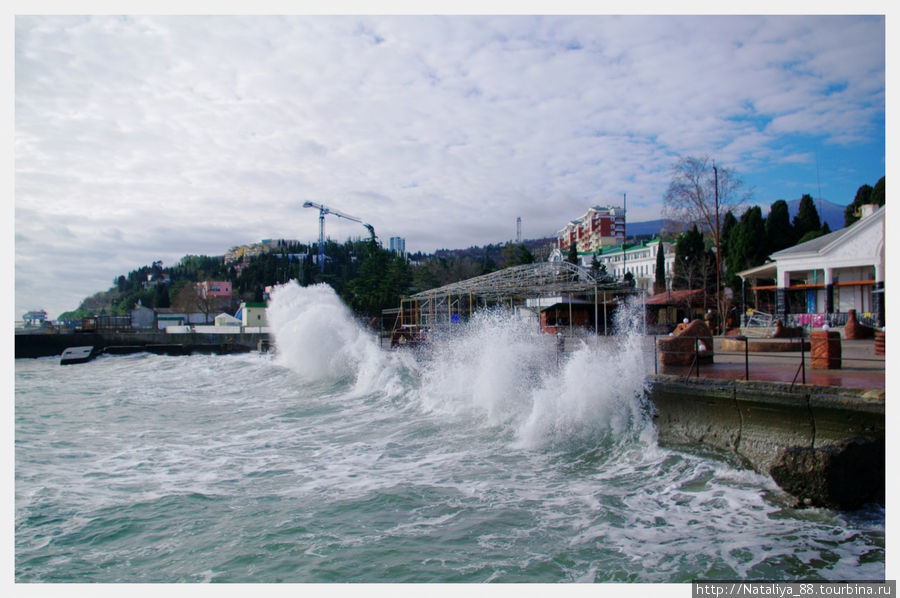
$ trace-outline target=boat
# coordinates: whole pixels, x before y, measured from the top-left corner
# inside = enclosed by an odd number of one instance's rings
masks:
[[[96,355],[92,346],[67,347],[61,355],[60,365],[66,365],[84,363],[92,360]]]

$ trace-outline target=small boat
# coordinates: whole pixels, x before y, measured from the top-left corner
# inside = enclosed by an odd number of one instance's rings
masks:
[[[61,356],[60,365],[65,365],[83,363],[90,361],[96,356],[93,346],[82,346],[78,347],[69,347],[64,350]]]

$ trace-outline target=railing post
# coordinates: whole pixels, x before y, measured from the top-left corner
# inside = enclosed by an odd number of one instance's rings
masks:
[[[658,347],[657,338],[655,334],[653,338],[654,354],[654,375],[658,374]]]
[[[804,339],[802,329],[801,332],[800,339],[801,359],[802,381],[804,385],[806,384],[805,367],[805,358],[804,343]]]
[[[699,337],[695,337],[695,351],[696,373],[696,377],[699,378],[700,376],[700,370],[699,347]]]
[[[744,337],[745,345],[745,380],[749,381],[749,337]]]

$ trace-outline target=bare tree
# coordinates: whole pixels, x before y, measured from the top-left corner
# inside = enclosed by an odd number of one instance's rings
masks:
[[[202,312],[207,323],[213,320],[210,318],[217,312],[230,307],[230,298],[213,296],[208,294],[205,297],[201,291],[200,286],[194,283],[188,283],[177,293],[172,302],[172,308],[187,313],[193,313]]]
[[[744,204],[750,200],[753,191],[744,189],[742,180],[730,169],[717,166],[709,156],[699,157],[679,157],[672,170],[672,179],[664,197],[664,212],[666,217],[681,222],[696,223],[701,230],[715,236],[716,226],[716,200],[718,195],[718,208],[721,215],[730,210],[734,213],[740,213]],[[716,190],[716,177],[718,181],[718,190]]]
[[[664,198],[664,213],[667,217],[684,222],[694,223],[711,236],[716,253],[716,305],[721,313],[720,300],[721,252],[720,225],[719,218],[720,214],[728,211],[739,212],[745,203],[749,202],[752,191],[743,189],[743,182],[732,170],[715,166],[715,162],[707,155],[700,158],[692,157],[680,157],[673,167],[672,178]]]

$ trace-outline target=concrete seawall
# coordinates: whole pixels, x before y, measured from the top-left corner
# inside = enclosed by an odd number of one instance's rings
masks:
[[[179,333],[151,332],[109,332],[54,334],[15,334],[15,358],[34,358],[60,355],[66,348],[80,346],[92,346],[99,350],[108,347],[126,347],[151,349],[155,346],[183,347],[185,354],[192,351],[214,348],[223,352],[243,352],[257,350],[260,340],[267,344],[270,336],[266,333],[247,333],[237,332],[229,334]]]
[[[704,445],[737,455],[756,471],[771,475],[779,485],[803,503],[849,509],[869,501],[884,501],[884,451],[885,405],[884,391],[782,383],[656,375],[649,378],[648,395],[654,407],[654,419],[662,445]]]

